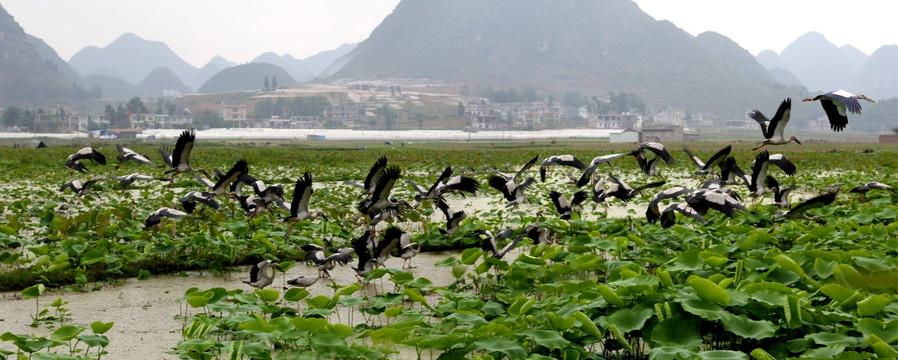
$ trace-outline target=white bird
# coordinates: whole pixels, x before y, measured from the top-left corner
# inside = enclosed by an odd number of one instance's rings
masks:
[[[334,269],[337,264],[345,265],[353,261],[352,255],[345,253],[334,253],[329,256],[325,256],[324,248],[306,245],[301,248],[307,252],[306,261],[311,261],[319,268],[319,277],[331,277],[329,271]]]
[[[802,144],[795,136],[791,136],[788,140],[784,138],[784,130],[790,118],[791,108],[791,99],[788,98],[783,101],[772,119],[769,119],[758,110],[749,111],[749,117],[758,122],[765,139],[760,145],[751,150],[757,150],[767,145],[782,145],[787,144],[793,141],[800,145]]]
[[[861,194],[859,200],[860,201],[865,201],[867,192],[872,189],[876,189],[890,191],[894,193],[897,191],[892,186],[879,182],[873,181],[875,182],[869,182],[863,185],[858,186],[851,189],[850,192],[855,193]]]
[[[451,235],[455,233],[458,229],[461,222],[463,220],[467,217],[466,213],[463,211],[452,212],[449,206],[442,198],[437,198],[437,206],[444,214],[446,218],[446,229],[439,229],[440,233],[444,235]]]
[[[414,197],[415,201],[420,202],[427,200],[435,200],[440,198],[445,192],[464,192],[475,195],[479,188],[479,184],[475,179],[465,176],[460,176],[451,177],[453,172],[451,167],[447,167],[441,174],[433,185],[428,190],[410,180],[405,180],[406,183],[410,185],[417,194]]]
[[[777,180],[774,177],[767,175],[766,186],[774,192],[774,205],[780,208],[789,208],[790,206],[789,195],[795,187],[794,180],[792,185],[787,188],[779,184]]]
[[[274,268],[279,268],[278,264],[274,263],[274,265],[271,260],[264,260],[252,266],[250,273],[250,280],[243,280],[242,282],[254,287],[261,289],[271,284],[274,279]]]
[[[657,142],[644,142],[641,146],[629,154],[634,156],[643,172],[648,175],[657,175],[657,160],[660,158],[670,165],[676,164],[675,160],[662,144]],[[644,155],[645,150],[649,150],[657,156],[649,161]]]
[[[707,175],[716,167],[729,156],[732,146],[728,145],[711,156],[707,162],[704,162],[699,158],[691,153],[688,149],[684,149],[688,156],[699,169],[694,174],[703,176]]]
[[[321,277],[320,275],[318,276],[300,276],[296,278],[285,281],[289,285],[304,288],[308,287],[315,284]]]
[[[832,129],[838,132],[843,130],[847,126],[848,120],[847,113],[861,114],[862,109],[858,100],[862,99],[872,103],[875,101],[863,95],[856,95],[844,90],[839,89],[813,98],[807,98],[802,101],[817,101],[819,100],[828,118]]]
[[[590,182],[593,174],[598,167],[602,164],[608,163],[610,167],[610,161],[618,158],[625,155],[634,155],[634,151],[629,153],[617,153],[613,154],[603,155],[593,158],[589,165],[584,169],[583,173],[579,179],[576,183],[577,187],[582,187]]]
[[[701,189],[691,193],[685,200],[688,205],[700,214],[705,214],[710,208],[718,211],[729,217],[734,217],[737,211],[747,211],[747,209],[735,198],[718,189]]]
[[[154,166],[156,164],[147,158],[121,144],[116,145],[118,152],[117,159],[119,162],[116,167],[116,170],[120,168],[123,163],[129,160],[135,161],[144,164]]]
[[[376,185],[370,196],[357,205],[357,210],[364,216],[370,219],[369,225],[374,226],[380,221],[395,218],[402,214],[400,207],[402,205],[409,206],[404,200],[399,200],[390,195],[395,183],[401,175],[401,168],[394,166],[385,169],[379,177]]]
[[[562,220],[570,220],[574,212],[579,212],[579,205],[588,199],[588,194],[584,189],[573,194],[570,202],[565,195],[555,191],[550,191],[549,196]]]
[[[91,193],[91,189],[92,185],[103,179],[92,179],[87,181],[82,184],[80,181],[76,180],[68,182],[61,186],[59,190],[63,192],[68,189],[70,189],[79,197]]]
[[[181,198],[179,202],[186,213],[191,214],[195,211],[197,201],[215,210],[220,210],[220,204],[214,199],[214,195],[206,192],[195,191],[191,191]]]
[[[242,159],[237,161],[233,167],[223,176],[219,177],[218,180],[207,193],[213,196],[218,196],[227,194],[232,195],[229,191],[231,183],[237,180],[240,176],[248,173],[248,166],[245,160]]]
[[[290,215],[283,220],[290,223],[284,237],[286,239],[296,222],[308,220],[313,220],[323,216],[326,221],[327,219],[321,210],[311,213],[308,208],[310,199],[313,192],[313,186],[312,177],[309,172],[304,172],[302,176],[298,178],[294,187],[293,197],[290,209]]]
[[[695,210],[686,203],[680,202],[669,205],[660,213],[660,222],[663,228],[668,228],[672,226],[676,223],[676,218],[675,211],[690,217],[700,222],[706,222],[706,220]]]
[[[504,255],[518,244],[525,237],[525,232],[522,231],[517,238],[507,244],[500,249],[498,243],[499,240],[509,238],[514,231],[511,229],[507,229],[494,236],[489,230],[476,230],[472,233],[481,240],[481,249],[486,252],[491,256],[497,259],[501,259]]]
[[[823,194],[810,199],[795,206],[791,210],[777,214],[774,218],[775,225],[769,230],[772,232],[780,222],[786,219],[803,219],[813,221],[825,226],[827,222],[818,216],[808,216],[805,212],[809,210],[827,205],[834,201],[839,190],[839,186],[835,186],[830,188],[827,192]]]
[[[403,259],[403,269],[410,269],[415,267],[411,265],[411,261],[413,257],[417,255],[420,251],[423,243],[412,243],[410,236],[408,233],[403,232],[399,237],[399,241],[398,248],[400,257]]]
[[[524,192],[533,182],[533,177],[528,177],[521,182],[518,182],[524,172],[534,165],[538,158],[538,154],[522,167],[518,172],[513,175],[506,174],[495,171],[493,176],[492,174],[488,180],[489,186],[500,191],[507,202],[506,207],[514,207],[528,200]]]
[[[547,167],[554,165],[559,165],[573,167],[581,171],[585,171],[586,167],[581,161],[572,155],[568,154],[563,155],[557,155],[551,156],[545,159],[542,163],[539,170],[541,182],[545,182],[546,175],[546,171]]]
[[[145,228],[154,227],[154,235],[156,230],[156,226],[160,223],[162,218],[178,219],[189,216],[187,213],[179,210],[173,209],[167,207],[163,207],[152,213],[148,217],[145,221]],[[172,230],[174,233],[174,228]]]
[[[597,202],[603,202],[608,197],[614,197],[624,202],[627,202],[646,189],[662,186],[667,182],[663,181],[653,182],[634,188],[632,188],[628,185],[614,176],[609,177],[612,182],[613,182],[611,186],[607,187],[604,192],[597,197]]]
[[[145,181],[154,180],[169,180],[166,178],[159,178],[151,176],[134,173],[128,175],[111,177],[110,179],[119,181],[122,187],[128,187],[136,181],[141,180]]]
[[[665,200],[672,199],[691,193],[693,190],[680,186],[676,186],[662,191],[655,194],[649,204],[646,211],[646,218],[648,222],[652,223],[656,221],[661,217],[662,213],[659,207],[660,202]]]
[[[201,173],[209,177],[208,173],[203,169],[196,169],[190,166],[190,158],[195,140],[195,131],[191,129],[189,130],[184,130],[180,135],[176,143],[172,156],[171,168],[165,172],[167,174],[172,173],[170,186],[177,174],[184,173]]]
[[[791,176],[796,173],[796,168],[794,164],[781,154],[776,154],[770,155],[766,149],[756,154],[755,160],[751,165],[752,173],[751,182],[747,185],[753,196],[760,196],[768,192],[765,186],[767,174],[771,163],[777,166],[784,171],[787,175]]]
[[[90,146],[81,149],[73,154],[69,155],[65,163],[71,169],[70,173],[77,171],[85,174],[87,170],[80,161],[83,159],[87,159],[104,166],[106,163],[106,159],[104,155]]]

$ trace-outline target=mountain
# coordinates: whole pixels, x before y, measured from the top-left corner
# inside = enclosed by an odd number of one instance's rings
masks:
[[[801,36],[785,48],[777,57],[773,51],[764,51],[758,54],[758,60],[768,68],[782,68],[793,74],[804,85],[813,92],[822,91],[828,91],[848,87],[855,83],[856,78],[867,59],[866,55],[850,45],[838,47],[830,42],[821,34],[817,32],[810,32]]]
[[[775,67],[768,70],[780,83],[788,87],[799,86],[803,86],[796,76],[787,70],[780,67]]]
[[[887,45],[879,48],[871,55],[864,66],[859,73],[854,87],[855,91],[860,92],[875,99],[879,99],[891,97],[898,97],[898,73],[895,64],[898,64],[898,45]]]
[[[105,47],[101,48],[90,46],[78,51],[69,61],[70,66],[83,76],[96,74],[114,76],[118,76],[132,84],[136,84],[143,80],[152,70],[161,67],[168,68],[181,79],[194,79],[198,73],[198,69],[187,63],[176,54],[164,43],[146,40],[132,33],[126,33],[121,36]]]
[[[745,49],[739,46],[737,43],[725,36],[715,32],[708,31],[697,35],[696,39],[703,48],[710,53],[716,56],[718,61],[726,65],[741,75],[745,77],[758,80],[764,83],[773,84],[779,83],[777,77],[772,74],[763,66]]]
[[[137,86],[127,82],[118,77],[102,75],[91,75],[84,78],[82,82],[85,89],[90,89],[96,86],[102,90],[102,98],[109,98],[124,102],[136,97],[144,97],[149,95],[146,91]]]
[[[306,82],[312,79],[315,75],[306,69],[302,62],[287,54],[280,56],[272,52],[266,52],[257,57],[250,62],[255,63],[263,63],[272,64],[282,68],[295,80],[298,82]]]
[[[202,85],[204,83],[220,71],[236,64],[220,56],[215,56],[203,67],[198,72],[194,79],[189,83],[191,89],[199,89]]]
[[[297,83],[285,70],[275,65],[264,63],[250,63],[241,65],[230,67],[218,73],[203,84],[197,92],[200,93],[212,93],[242,91],[248,91],[264,89],[264,81],[267,76],[270,81],[273,77],[277,79],[278,86],[291,86]]]
[[[776,102],[787,95],[786,87],[746,76],[722,61],[719,56],[710,52],[694,37],[667,21],[656,21],[630,0],[571,0],[557,1],[527,0],[464,0],[424,1],[402,0],[365,41],[339,60],[347,63],[329,77],[365,80],[394,78],[431,79],[454,84],[478,84],[502,87],[530,86],[551,91],[581,90],[603,95],[609,91],[626,91],[635,93],[653,107],[672,106],[697,111],[713,111],[722,116],[743,118],[746,104]]]
[[[59,57],[55,50],[48,45],[41,39],[28,34],[25,34],[28,40],[40,56],[47,64],[65,77],[69,82],[76,83],[80,83],[81,79],[74,70],[70,67],[68,63]]]
[[[84,97],[83,91],[79,93],[77,88],[63,75],[58,64],[51,60],[47,61],[40,53],[46,49],[38,51],[32,43],[23,29],[4,8],[0,5],[0,104],[31,105],[37,105],[57,102],[63,104],[74,98]]]
[[[165,91],[171,91],[178,92],[182,94],[187,94],[192,93],[192,90],[179,79],[169,68],[160,67],[151,71],[143,81],[137,86],[147,91],[150,96],[155,97],[159,97],[166,96]]]
[[[317,77],[339,58],[347,54],[359,44],[356,43],[354,44],[344,44],[335,49],[319,52],[319,53],[304,59],[301,62],[305,69],[306,69]]]

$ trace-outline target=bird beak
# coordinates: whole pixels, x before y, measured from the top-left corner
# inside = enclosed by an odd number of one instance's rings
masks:
[[[801,143],[796,137],[794,140],[797,144],[801,145]]]

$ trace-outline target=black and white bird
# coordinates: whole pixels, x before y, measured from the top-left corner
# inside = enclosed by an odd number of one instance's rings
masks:
[[[550,191],[549,196],[556,209],[559,214],[560,219],[565,220],[570,220],[574,212],[579,212],[579,208],[582,203],[589,198],[587,191],[582,190],[574,193],[569,201],[563,193],[555,191]]]
[[[375,267],[376,263],[372,255],[372,247],[369,247],[369,243],[373,243],[374,239],[373,234],[370,230],[366,230],[362,236],[352,239],[350,243],[355,253],[358,257],[358,264],[356,268],[352,268],[357,272],[357,277],[361,282],[365,275]]]
[[[729,217],[735,216],[737,211],[748,211],[737,199],[718,189],[700,189],[689,194],[685,199],[687,204],[698,213],[704,215],[710,208],[718,211]]]
[[[383,238],[378,241],[374,247],[374,249],[371,254],[372,258],[375,262],[376,267],[380,267],[384,266],[386,260],[390,257],[392,253],[400,247],[400,242],[405,238],[410,244],[409,236],[407,233],[396,227],[391,226],[385,230]]]
[[[791,206],[789,199],[790,192],[795,188],[794,180],[790,187],[786,187],[782,185],[773,177],[768,175],[766,180],[766,184],[767,188],[774,192],[774,201],[773,205],[777,206],[779,208],[790,208]]]
[[[539,170],[541,182],[545,182],[547,168],[553,165],[557,165],[573,167],[583,172],[586,168],[586,165],[584,164],[578,159],[572,155],[568,154],[564,155],[557,155],[551,156],[543,160]]]
[[[652,223],[656,221],[661,217],[662,213],[660,209],[659,204],[663,201],[676,198],[691,193],[693,190],[680,186],[674,186],[676,187],[669,188],[655,194],[649,204],[646,211],[646,218],[648,222]]]
[[[218,180],[207,193],[212,196],[233,195],[230,191],[230,185],[241,176],[248,173],[248,163],[242,159],[237,161],[227,173],[219,178]]]
[[[707,222],[699,213],[686,203],[682,202],[674,203],[666,207],[660,214],[660,222],[663,228],[668,228],[676,224],[676,211],[684,215],[692,218],[700,222]]]
[[[751,150],[757,150],[767,145],[783,145],[794,141],[801,146],[801,142],[794,136],[792,136],[788,139],[784,139],[784,130],[790,118],[791,108],[791,98],[788,98],[783,101],[772,119],[769,119],[758,110],[753,110],[747,114],[759,124],[763,135],[766,139],[759,145]]]
[[[144,156],[128,148],[121,144],[116,145],[118,153],[117,158],[119,162],[116,167],[116,171],[121,167],[123,163],[129,160],[148,165],[155,166],[153,162]]]
[[[215,210],[220,210],[220,204],[214,199],[214,195],[208,192],[194,191],[190,191],[179,200],[181,206],[186,213],[191,214],[195,211],[197,203],[201,203],[205,206],[207,206]]]
[[[830,187],[826,193],[822,194],[796,205],[789,211],[778,213],[774,218],[775,225],[771,228],[771,232],[775,229],[777,224],[786,219],[802,219],[816,222],[822,225],[826,226],[826,221],[818,216],[808,216],[805,212],[809,210],[821,207],[828,205],[834,201],[839,190],[839,186]]]
[[[522,167],[518,172],[513,175],[501,173],[496,171],[489,177],[488,182],[489,186],[501,192],[507,202],[506,207],[514,207],[528,200],[524,192],[533,182],[533,177],[528,177],[520,181],[523,173],[533,166],[538,159],[538,154]]]
[[[710,157],[706,163],[686,149],[684,150],[692,161],[700,170],[695,171],[695,175],[704,176],[710,174],[713,170],[717,166],[728,157],[732,149],[731,144],[720,150]]]
[[[399,257],[403,259],[403,264],[402,269],[408,269],[415,268],[411,263],[412,260],[421,250],[423,243],[415,243],[411,242],[411,238],[409,234],[403,231],[399,236],[399,241],[398,245]]]
[[[448,192],[457,193],[467,193],[475,196],[479,188],[479,184],[475,179],[461,175],[452,177],[453,171],[451,167],[447,167],[441,174],[431,187],[426,189],[410,180],[405,180],[406,183],[410,185],[417,194],[413,198],[419,203],[427,200],[436,200],[441,198],[443,194]]]
[[[446,218],[446,229],[439,229],[440,233],[444,235],[451,235],[455,233],[459,228],[461,221],[468,217],[464,211],[459,211],[453,212],[448,205],[442,198],[437,198],[437,206],[444,214]]]
[[[68,156],[65,165],[71,169],[70,173],[77,171],[83,173],[87,173],[87,169],[84,166],[81,160],[85,159],[90,160],[101,165],[106,165],[106,159],[104,155],[92,147],[88,146],[79,150],[75,153]]]
[[[164,173],[168,174],[171,173],[172,175],[170,182],[170,186],[177,174],[184,173],[201,173],[209,177],[209,174],[203,169],[197,168],[193,168],[190,163],[190,159],[195,140],[195,131],[192,129],[182,131],[177,141],[172,156],[171,168]]]
[[[370,196],[357,205],[357,210],[365,217],[370,218],[369,226],[375,226],[378,222],[397,218],[403,214],[401,206],[409,206],[408,203],[391,196],[391,192],[396,182],[401,175],[401,168],[394,166],[385,169],[379,177],[373,191]]]
[[[231,184],[230,190],[238,198],[244,197],[242,190],[244,185],[250,185],[256,195],[252,196],[254,210],[249,217],[254,217],[264,210],[271,210],[272,204],[289,212],[291,208],[284,203],[284,190],[282,184],[276,184],[267,186],[264,182],[248,174],[242,174],[238,179]]]
[[[91,188],[94,184],[103,179],[92,179],[87,181],[82,184],[80,181],[76,180],[68,182],[61,186],[59,190],[64,193],[66,189],[71,189],[75,194],[78,197],[86,195],[92,192]]]
[[[274,280],[274,268],[279,268],[279,264],[274,263],[270,260],[264,260],[252,266],[250,270],[250,280],[243,280],[242,282],[256,288],[262,289],[267,286],[271,285]]]
[[[387,165],[387,160],[386,156],[382,156],[376,160],[374,164],[370,169],[362,185],[354,182],[348,181],[344,182],[345,184],[360,188],[366,191],[363,195],[371,195],[374,191],[381,175],[386,171]]]
[[[309,211],[309,203],[313,190],[313,183],[311,174],[305,171],[302,176],[297,179],[294,188],[293,196],[290,208],[290,215],[283,220],[290,223],[284,237],[286,239],[295,223],[300,221],[313,220],[322,217],[327,220],[322,211],[317,211],[313,213]]]
[[[513,229],[506,229],[494,236],[489,230],[476,230],[472,233],[480,239],[480,246],[482,250],[491,256],[497,259],[501,259],[523,239],[526,234],[522,231],[517,237],[500,248],[499,245],[499,241],[505,239],[510,238],[513,232]]]
[[[671,166],[677,162],[675,160],[666,149],[663,144],[656,142],[645,142],[629,154],[635,157],[640,167],[645,174],[652,176],[658,174],[657,167],[658,161],[657,163],[658,157]],[[647,149],[652,152],[657,156],[652,159],[647,159],[644,154]]]
[[[618,153],[603,155],[593,158],[589,165],[584,170],[578,181],[576,182],[576,186],[581,187],[591,182],[592,180],[592,176],[597,168],[602,164],[608,163],[610,167],[610,161],[626,155],[634,155],[635,151],[628,153]]]
[[[724,184],[731,185],[738,184],[737,179],[742,179],[744,185],[749,186],[750,182],[745,172],[737,165],[734,157],[730,156],[718,164],[721,172],[721,182]]]
[[[300,276],[296,278],[290,279],[286,281],[286,284],[291,286],[305,288],[314,285],[322,276]]]
[[[874,189],[889,191],[895,193],[896,189],[889,185],[879,182],[869,182],[863,185],[858,186],[851,189],[850,192],[860,194],[859,201],[864,202],[866,199],[866,194],[869,190]]]
[[[124,189],[137,181],[142,181],[159,180],[161,181],[168,180],[168,178],[162,178],[134,173],[129,175],[110,177],[111,180],[117,180]]]
[[[301,248],[308,253],[304,260],[313,262],[316,267],[317,265],[319,272],[319,277],[325,277],[329,278],[331,276],[329,271],[334,269],[338,263],[340,266],[345,265],[353,261],[353,258],[350,254],[338,252],[325,257],[324,248],[306,245]]]
[[[189,216],[189,214],[185,212],[179,210],[173,209],[167,207],[163,207],[151,213],[145,221],[145,228],[153,227],[155,232],[155,226],[161,223],[162,218],[168,218],[176,220],[185,217]]]
[[[773,164],[780,168],[789,176],[793,176],[797,170],[794,164],[781,154],[776,154],[770,155],[766,149],[756,154],[755,160],[750,167],[752,171],[751,181],[748,185],[748,187],[754,197],[760,196],[770,191],[765,188],[769,167],[769,164]]]
[[[667,182],[663,181],[653,182],[634,188],[632,188],[627,184],[612,175],[613,176],[608,176],[612,183],[610,186],[606,187],[604,192],[597,197],[597,202],[602,202],[609,197],[614,197],[624,202],[627,202],[639,194],[644,190],[651,188],[662,186]]]
[[[871,103],[875,101],[863,95],[856,95],[844,90],[839,89],[811,98],[807,98],[802,101],[820,101],[830,123],[832,129],[838,132],[844,130],[848,122],[848,113],[861,114],[862,109],[859,100],[865,100]]]

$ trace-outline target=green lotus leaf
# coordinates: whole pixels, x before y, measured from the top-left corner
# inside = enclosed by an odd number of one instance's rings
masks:
[[[771,322],[767,320],[753,320],[743,315],[732,316],[728,321],[723,322],[724,329],[742,337],[750,338],[758,340],[773,337],[776,331],[775,325]]]
[[[475,349],[490,352],[496,352],[504,354],[511,359],[526,359],[528,352],[518,343],[519,342],[497,337],[493,337],[485,340],[477,341],[473,343]]]
[[[571,342],[563,338],[559,332],[550,330],[541,330],[532,329],[519,332],[519,333],[530,338],[539,345],[551,349],[561,349],[569,345]]]

